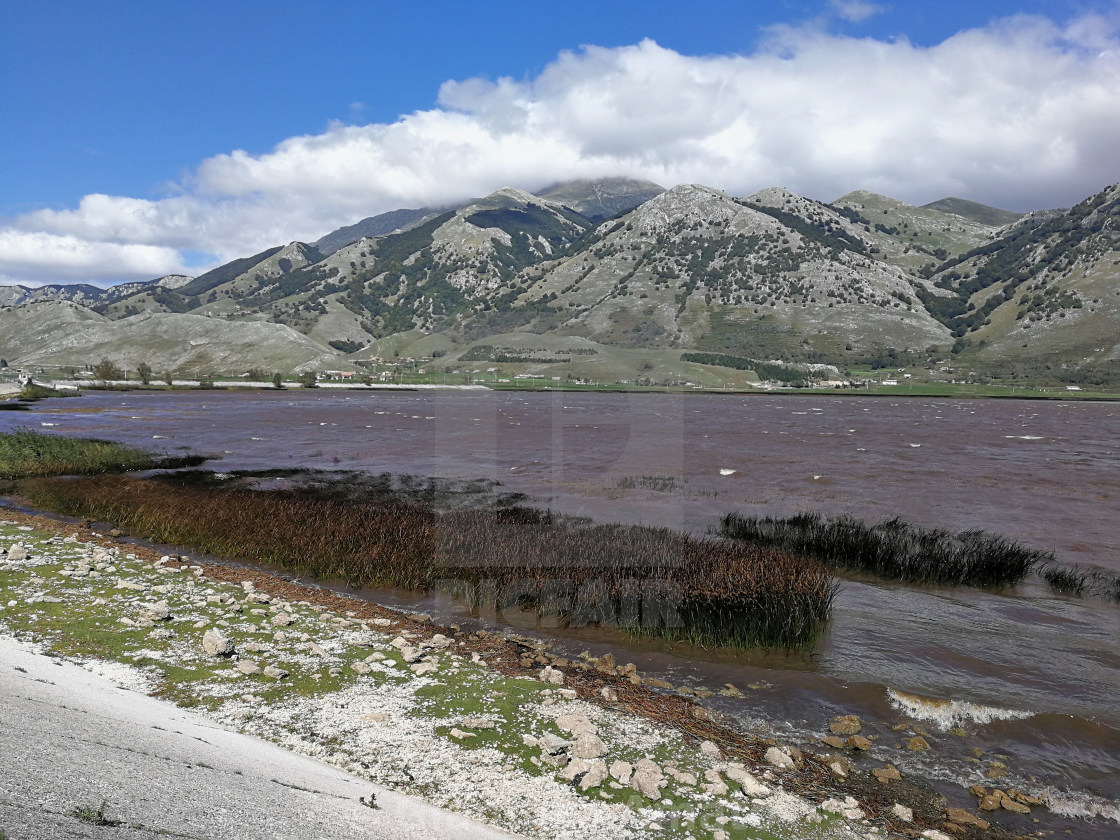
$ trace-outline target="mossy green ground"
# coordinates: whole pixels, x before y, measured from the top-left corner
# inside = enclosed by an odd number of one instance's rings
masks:
[[[242,586],[136,560],[123,549],[109,556],[86,544],[6,524],[0,526],[0,547],[20,543],[29,549],[30,560],[0,565],[0,626],[15,636],[33,640],[51,655],[129,665],[146,678],[145,690],[185,706],[212,713],[227,722],[264,720],[259,708],[277,709],[283,729],[258,729],[258,733],[290,745],[301,745],[353,770],[340,756],[351,750],[354,730],[325,731],[317,710],[386,692],[386,704],[406,697],[406,714],[454,753],[531,778],[550,777],[587,805],[624,807],[641,816],[642,837],[754,839],[850,836],[842,821],[824,814],[794,823],[765,822],[742,794],[712,795],[670,778],[659,801],[650,801],[631,788],[606,782],[583,793],[557,777],[556,769],[540,764],[540,749],[525,744],[523,736],[569,735],[557,726],[556,713],[577,708],[554,687],[532,679],[506,677],[468,658],[436,649],[437,673],[417,679],[390,640],[417,628],[404,619],[379,628],[306,602],[253,603]],[[710,762],[673,732],[658,732],[645,721],[593,710],[609,763],[653,758],[660,766],[695,775],[701,786]],[[218,627],[237,643],[238,657],[228,659],[206,655],[200,644],[205,628]],[[284,679],[238,671],[238,658],[288,671]],[[481,803],[468,810],[515,830],[525,830],[500,811]],[[464,718],[487,718],[495,728],[470,728],[471,737],[453,738],[451,730],[465,727]],[[146,606],[165,600],[173,618],[164,621],[145,618]],[[421,778],[404,790],[438,799],[439,787]],[[76,578],[71,572],[91,562],[95,567],[90,574]],[[291,624],[274,623],[281,611],[291,617]]]

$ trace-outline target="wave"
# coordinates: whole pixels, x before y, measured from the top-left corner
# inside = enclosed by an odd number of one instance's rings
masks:
[[[896,709],[912,718],[932,722],[940,731],[946,731],[965,722],[984,724],[997,720],[1012,720],[1025,719],[1033,716],[1035,712],[1002,708],[957,700],[927,697],[888,688],[887,693],[890,704]]]

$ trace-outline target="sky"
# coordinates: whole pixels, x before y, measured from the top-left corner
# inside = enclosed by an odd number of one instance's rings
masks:
[[[0,285],[87,282],[102,286],[178,273],[196,275],[220,263],[294,240],[312,241],[338,227],[393,208],[444,205],[508,186],[531,190],[566,179],[625,175],[663,184],[702,183],[740,196],[777,185],[826,202],[862,188],[918,204],[953,195],[1017,211],[1068,206],[1120,179],[1120,0],[943,0],[937,3],[890,0],[772,0],[766,3],[605,0],[446,2],[173,0],[0,0]]]

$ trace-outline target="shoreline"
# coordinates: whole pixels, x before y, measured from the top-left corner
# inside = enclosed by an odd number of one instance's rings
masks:
[[[783,796],[808,797],[816,804],[834,802],[839,795],[855,797],[861,818],[835,828],[866,832],[876,826],[894,837],[917,836],[922,832],[949,830],[949,837],[1010,837],[1000,829],[984,830],[953,823],[937,801],[940,797],[930,789],[901,780],[883,784],[872,775],[851,769],[841,749],[829,755],[814,755],[746,735],[723,722],[689,698],[664,694],[637,683],[621,669],[609,663],[572,662],[552,655],[542,646],[489,633],[460,633],[457,628],[410,620],[390,609],[325,590],[308,589],[264,572],[208,564],[195,568],[196,581],[212,582],[230,589],[261,593],[286,605],[295,603],[341,616],[363,628],[363,633],[378,634],[383,623],[410,635],[409,641],[423,648],[436,638],[449,639],[455,656],[483,662],[490,678],[525,683],[552,669],[562,673],[564,696],[548,695],[541,702],[544,709],[560,704],[584,709],[592,718],[602,714],[617,726],[619,717],[675,738],[697,753],[705,741],[717,750],[722,764],[706,768],[715,771],[714,791],[727,787],[728,763],[745,768],[765,785],[778,785]],[[75,526],[8,509],[5,518],[53,535],[52,539],[122,552],[122,546],[110,537],[100,536]],[[158,574],[168,575],[187,563],[163,558],[150,549],[128,544],[124,549]],[[766,762],[769,749],[783,754],[797,766],[783,771]],[[901,802],[914,809],[913,822],[902,821],[893,810]],[[698,792],[700,800],[718,798],[713,791]],[[5,624],[10,608],[0,612],[0,624]],[[555,691],[541,682],[536,693]],[[754,803],[765,813],[765,797]],[[740,804],[748,799],[740,794],[736,799]],[[829,813],[812,810],[819,817]],[[823,817],[830,826],[833,817]],[[960,820],[963,813],[952,812]]]

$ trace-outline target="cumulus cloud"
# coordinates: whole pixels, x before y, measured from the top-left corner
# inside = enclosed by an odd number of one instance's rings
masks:
[[[0,253],[4,270],[2,276],[6,281],[32,286],[55,282],[62,283],[78,282],[101,276],[105,266],[110,266],[114,277],[120,281],[149,279],[173,273],[184,273],[177,251],[172,247],[92,241],[71,235],[58,235],[42,232],[29,232],[8,229],[0,231]]]
[[[450,80],[440,88],[437,107],[408,114],[390,124],[332,124],[317,135],[291,137],[260,156],[237,150],[204,160],[171,196],[160,201],[91,194],[74,209],[37,211],[17,218],[0,243],[0,272],[31,280],[89,269],[88,277],[108,281],[134,275],[142,254],[150,265],[170,265],[175,251],[200,250],[228,259],[296,239],[313,240],[336,227],[388,209],[451,203],[507,185],[530,189],[567,178],[630,175],[669,185],[697,181],[741,195],[775,184],[827,201],[858,187],[919,203],[954,194],[1015,210],[1067,205],[1120,178],[1120,41],[1116,19],[1086,16],[1062,27],[1044,18],[1021,16],[966,31],[934,46],[834,35],[817,26],[775,28],[751,55],[686,56],[649,41],[612,49],[590,46],[561,54],[535,78]],[[45,235],[52,246],[36,262],[10,244]],[[873,3],[836,2],[836,12],[852,19],[874,13]],[[81,262],[71,253],[79,244],[103,258]]]

